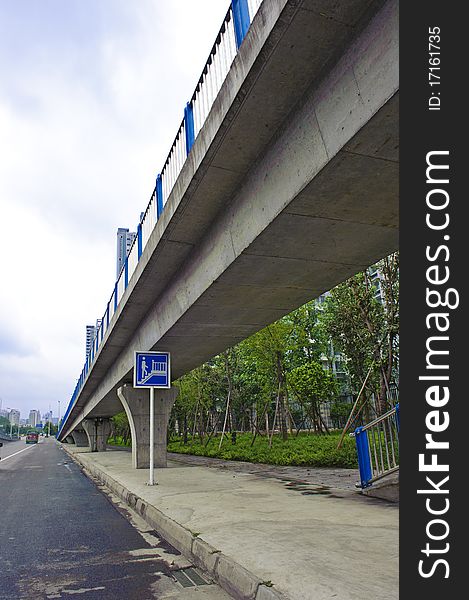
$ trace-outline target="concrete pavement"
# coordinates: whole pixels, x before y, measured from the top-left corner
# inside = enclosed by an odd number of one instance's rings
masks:
[[[349,480],[345,485],[334,487],[314,484],[306,480],[277,478],[274,472],[267,476],[261,472],[246,472],[200,466],[194,463],[169,461],[168,468],[156,471],[157,487],[147,487],[148,471],[132,469],[131,453],[119,451],[89,453],[86,449],[65,445],[66,450],[91,474],[96,477],[131,506],[167,540],[191,560],[208,571],[223,588],[236,597],[260,600],[287,598],[294,600],[322,600],[333,598],[344,600],[360,600],[364,597],[383,600],[396,600],[398,596],[398,506],[378,500],[364,497],[350,489]]]

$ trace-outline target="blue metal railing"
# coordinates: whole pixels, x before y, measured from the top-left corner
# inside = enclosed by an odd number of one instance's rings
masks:
[[[350,435],[355,437],[360,476],[360,487],[367,488],[375,481],[399,469],[399,431],[400,427],[399,412],[399,403],[395,407],[366,425],[358,428]]]
[[[166,203],[193,145],[207,118],[240,46],[260,5],[263,0],[232,0],[192,96],[184,110],[184,117],[160,173],[156,177],[155,187],[150,196],[150,200],[137,228],[137,233],[117,280],[93,342],[91,351],[86,360],[65,413],[62,419],[59,434],[64,426],[79,394],[96,359],[99,349],[112,322],[112,317],[118,310],[119,305],[140,259],[147,242],[155,226],[162,214]]]

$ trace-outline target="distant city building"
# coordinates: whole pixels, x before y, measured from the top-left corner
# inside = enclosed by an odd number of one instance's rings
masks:
[[[33,427],[35,427],[39,424],[41,420],[41,416],[39,411],[37,410],[31,410],[29,414],[29,425]]]
[[[372,284],[375,289],[375,296],[376,300],[382,304],[384,303],[384,293],[382,285],[383,275],[381,271],[375,266],[372,266],[368,268],[368,273],[371,280]]]
[[[8,419],[10,410],[5,409],[1,409],[0,407],[0,417],[3,417]]]
[[[117,233],[117,248],[116,271],[116,278],[118,278],[124,264],[126,258],[131,248],[133,242],[136,236],[136,232],[131,232],[126,228],[118,228]]]
[[[95,335],[96,329],[94,325],[87,325],[86,328],[86,358],[88,355],[92,347],[93,342]]]
[[[11,409],[8,416],[9,421],[14,425],[19,425],[20,421],[20,411],[19,411],[15,409]]]
[[[58,417],[52,417],[51,419],[51,423],[54,425],[58,425]]]
[[[91,351],[93,344],[93,342],[99,329],[100,329],[102,323],[102,319],[96,319],[96,325],[86,325],[86,358]]]
[[[42,419],[42,423],[45,424],[50,421],[51,421],[52,415],[52,411],[50,411],[43,414]]]
[[[20,421],[20,425],[23,426],[24,426],[28,425],[28,419],[24,418],[21,418]]]

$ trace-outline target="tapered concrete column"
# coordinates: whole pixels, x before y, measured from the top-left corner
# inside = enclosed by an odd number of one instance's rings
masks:
[[[89,445],[88,442],[88,438],[85,432],[83,431],[78,431],[76,430],[72,432],[70,436],[77,447],[86,447]]]
[[[90,447],[92,452],[101,451],[106,451],[107,445],[107,441],[111,431],[111,427],[109,419],[105,418],[97,418],[95,419],[85,419],[83,422],[83,426],[88,437]]]
[[[70,434],[69,437],[68,435],[64,441],[65,441],[65,442],[70,444],[74,444],[75,442],[72,436]]]
[[[124,385],[118,389],[118,396],[121,401],[128,418],[132,437],[132,460],[134,468],[146,468],[150,467],[149,454],[149,418],[150,410],[148,389],[135,389],[129,385]],[[168,389],[155,389],[154,395],[155,401],[155,421],[154,466],[162,468],[167,467],[167,429],[172,408],[179,391],[177,387]]]

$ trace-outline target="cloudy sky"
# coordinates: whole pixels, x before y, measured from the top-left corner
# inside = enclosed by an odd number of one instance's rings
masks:
[[[230,2],[224,0],[0,0],[0,228],[1,236],[0,305],[0,407],[20,409],[22,419],[35,407],[43,413],[50,407],[56,416],[60,400],[62,415],[83,365],[85,357],[85,326],[103,314],[115,281],[116,231],[119,226],[134,229],[154,187],[154,177],[161,168],[196,83]]]

